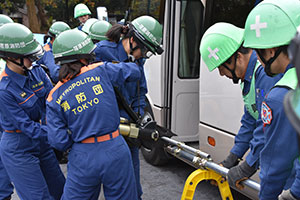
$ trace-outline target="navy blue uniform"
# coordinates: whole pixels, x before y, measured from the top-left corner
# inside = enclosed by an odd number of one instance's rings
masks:
[[[3,164],[2,163],[1,156],[0,158],[0,199],[4,199],[10,196],[13,192],[13,185],[12,185],[9,177],[5,169]],[[1,143],[2,131],[3,131],[1,127],[0,128],[0,141]]]
[[[21,75],[12,71],[7,66],[2,74],[2,78],[0,84],[0,100],[1,124],[3,129],[3,133],[1,141],[1,158],[9,176],[15,187],[20,198],[36,200],[60,199],[65,181],[65,179],[54,154],[47,140],[47,127],[45,123],[46,97],[52,88],[52,84],[41,67],[36,66],[25,76]]]
[[[118,135],[118,130],[120,119],[116,98],[114,94],[113,86],[121,86],[127,81],[135,81],[140,78],[140,73],[136,64],[132,63],[124,64],[97,63],[82,68],[80,74],[76,77],[64,83],[59,82],[51,92],[47,100],[47,116],[49,131],[49,141],[53,147],[63,151],[71,147],[69,156],[68,171],[68,175],[62,199],[82,200],[83,199],[98,199],[99,187],[103,183],[105,199],[108,200],[123,199],[125,200],[137,198],[134,175],[131,157],[127,146],[123,138]],[[86,143],[87,140],[92,142]]]
[[[140,61],[139,68],[141,73],[141,77],[138,82],[133,82],[127,83],[118,88],[128,103],[136,113],[140,113],[141,116],[143,116],[146,103],[145,98],[146,100],[147,86],[146,79],[145,77],[142,59],[138,60]],[[128,60],[128,56],[122,44],[122,40],[118,43],[112,42],[105,40],[98,42],[95,51],[96,56],[96,60],[101,61],[115,62],[120,62]],[[133,165],[134,167],[136,180],[139,199],[141,199],[142,193],[142,188],[140,182],[140,170],[139,151],[138,147],[130,146],[130,149],[133,161]],[[121,109],[120,112],[121,117],[129,119],[128,115],[125,111]],[[139,84],[139,89],[138,87]]]
[[[250,151],[246,158],[246,160],[249,166],[254,166],[258,167],[259,161],[259,154],[264,144],[263,132],[262,127],[262,122],[259,114],[258,120],[254,119],[251,114],[247,110],[244,106],[244,115],[242,116],[241,123],[242,125],[238,133],[235,137],[235,144],[231,151],[232,153],[236,155],[241,159],[246,152],[250,147]],[[257,56],[254,50],[249,61],[244,79],[244,87],[242,92],[245,96],[250,90],[251,81],[254,75],[255,79],[256,107],[260,114],[261,105],[264,97],[271,88],[282,76],[270,77],[266,75],[262,66],[259,66],[255,74],[254,73],[255,66],[257,62]]]
[[[51,80],[55,83],[59,82],[58,81],[59,72],[60,66],[55,64],[54,58],[52,50],[52,46],[51,42],[48,42],[44,47],[45,52],[43,56],[40,60],[37,61],[38,64],[42,64],[48,67],[50,74]]]
[[[298,139],[297,133],[289,121],[284,111],[283,102],[284,97],[289,90],[289,88],[277,86],[272,89],[268,94],[262,104],[261,116],[264,126],[264,133],[265,145],[261,152],[260,166],[261,166],[260,176],[261,182],[260,199],[265,200],[277,199],[278,195],[282,192],[292,171],[295,159],[299,156]],[[292,193],[299,194],[300,187],[296,188],[293,187]],[[293,66],[288,65],[286,71]]]

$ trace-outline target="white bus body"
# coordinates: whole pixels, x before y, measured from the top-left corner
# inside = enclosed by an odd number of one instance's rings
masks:
[[[161,125],[171,129],[177,136],[172,138],[179,141],[190,142],[199,141],[199,149],[211,155],[215,162],[220,162],[228,155],[230,150],[234,144],[234,137],[237,133],[241,125],[240,120],[243,113],[243,103],[240,85],[234,85],[231,80],[220,76],[217,69],[210,73],[199,55],[199,43],[203,33],[211,24],[209,17],[214,15],[214,13],[208,13],[216,10],[216,8],[226,2],[221,0],[217,1],[183,0],[166,0],[163,27],[163,43],[164,53],[160,56],[154,56],[145,62],[145,68],[148,90],[148,98],[156,121]],[[186,67],[185,66],[197,61],[199,73],[195,75],[185,71],[193,70]],[[246,189],[244,193],[253,199],[257,199],[257,193]],[[208,144],[208,137],[215,138],[215,146]],[[189,23],[200,23],[199,26],[192,27]],[[143,154],[147,157],[147,150],[142,150]],[[257,182],[259,177],[255,174],[254,178]],[[190,52],[196,52],[191,57]],[[192,28],[195,33],[190,33]],[[228,16],[233,18],[239,16]],[[193,41],[195,45],[191,47]],[[246,12],[244,17],[248,16]]]

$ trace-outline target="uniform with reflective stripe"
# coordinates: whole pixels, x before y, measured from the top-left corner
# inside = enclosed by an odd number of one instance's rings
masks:
[[[242,94],[244,98],[244,115],[242,116],[241,123],[242,125],[238,133],[235,137],[235,144],[231,151],[241,159],[246,152],[250,147],[250,151],[246,158],[247,163],[251,166],[256,165],[257,168],[259,164],[259,153],[263,146],[263,141],[262,124],[259,115],[257,120],[254,118],[255,114],[255,108],[259,114],[262,101],[265,95],[274,85],[280,78],[280,75],[272,78],[266,75],[263,68],[257,60],[257,56],[255,51],[253,51],[249,61],[244,79],[242,90]]]
[[[21,199],[60,199],[62,193],[65,180],[64,176],[60,169],[58,162],[52,149],[47,141],[47,127],[45,124],[46,97],[52,87],[50,80],[41,67],[35,66],[28,72],[28,76],[17,74],[6,67],[1,76],[0,89],[0,101],[1,125],[4,130],[1,141],[1,158],[9,176],[15,187],[18,194]]]
[[[261,114],[264,124],[264,129],[265,145],[261,152],[261,160],[260,164],[261,168],[260,175],[261,182],[260,199],[265,200],[276,199],[283,189],[288,189],[290,186],[289,177],[293,176],[292,171],[295,160],[299,155],[298,140],[298,136],[296,130],[293,128],[286,115],[283,106],[283,101],[284,97],[289,90],[295,88],[297,84],[297,80],[295,70],[290,63],[290,65],[288,65],[285,73],[281,80],[273,87],[267,95],[263,103],[265,108],[263,109]],[[293,194],[300,195],[300,187],[292,187]]]
[[[120,117],[116,100],[114,93],[113,86],[121,86],[127,81],[135,81],[140,78],[140,73],[135,63],[121,63],[117,64],[105,63],[95,63],[81,69],[81,73],[77,76],[63,83],[59,82],[50,93],[47,100],[47,116],[49,131],[49,140],[50,144],[60,150],[65,150],[71,147],[71,152],[69,156],[68,171],[68,175],[62,199],[94,199],[98,199],[99,187],[102,182],[105,196],[106,200],[113,199],[136,199],[136,191],[132,163],[128,147],[122,137],[118,137],[113,133],[119,128]],[[95,138],[102,138],[107,136],[109,139],[99,141]],[[95,143],[90,143],[91,137],[94,138]]]
[[[143,116],[146,103],[147,84],[144,72],[143,63],[144,62],[141,58],[139,61],[140,62],[139,67],[141,73],[141,77],[138,84],[137,82],[127,82],[122,86],[118,88],[121,93],[124,97],[128,103],[136,113],[140,113],[141,116]],[[102,61],[115,62],[113,61],[122,62],[128,60],[128,56],[122,44],[122,40],[117,43],[104,40],[97,43],[97,46],[95,50],[96,58],[97,60]],[[139,148],[133,145],[129,145],[132,156],[135,173],[136,180],[139,199],[141,199],[142,193],[142,188],[140,182],[140,172],[139,153]],[[120,116],[129,119],[129,115],[122,109],[120,111]],[[138,86],[139,83],[139,87]],[[139,88],[139,92],[138,89]]]
[[[51,42],[48,42],[44,47],[45,52],[43,56],[40,60],[37,61],[38,64],[42,64],[48,67],[50,74],[51,80],[55,83],[59,82],[58,81],[59,72],[60,66],[55,64],[55,62],[52,50],[52,46]]]

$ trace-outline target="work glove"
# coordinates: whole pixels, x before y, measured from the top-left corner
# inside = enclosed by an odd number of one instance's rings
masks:
[[[221,166],[229,169],[235,166],[239,163],[241,159],[236,156],[236,155],[230,152],[230,154],[226,157],[225,161],[224,159],[221,163],[218,164]],[[217,182],[215,180],[211,180],[210,183],[211,184],[215,186],[218,186]]]
[[[290,190],[290,189],[286,190],[283,190],[281,194],[279,195],[278,200],[300,200],[296,198],[292,195],[292,194]]]
[[[240,182],[247,179],[253,175],[256,171],[255,167],[254,166],[252,167],[249,166],[245,160],[244,162],[239,165],[236,166],[231,168],[228,173],[227,175],[229,184],[232,186],[234,186],[240,190],[244,188],[244,186],[240,184]]]
[[[237,165],[238,165],[238,164],[240,161],[240,159],[234,154],[230,152],[230,153],[226,158],[226,159],[221,162],[220,165],[222,165],[224,167],[229,169]]]

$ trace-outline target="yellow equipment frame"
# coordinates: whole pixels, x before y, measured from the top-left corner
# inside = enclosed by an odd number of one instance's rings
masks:
[[[185,183],[184,189],[182,195],[181,200],[193,200],[194,193],[198,183],[204,180],[214,180],[217,182],[218,186],[222,199],[223,200],[233,200],[232,194],[228,183],[222,176],[211,170],[207,169],[199,169],[194,171],[194,172],[190,174]]]

